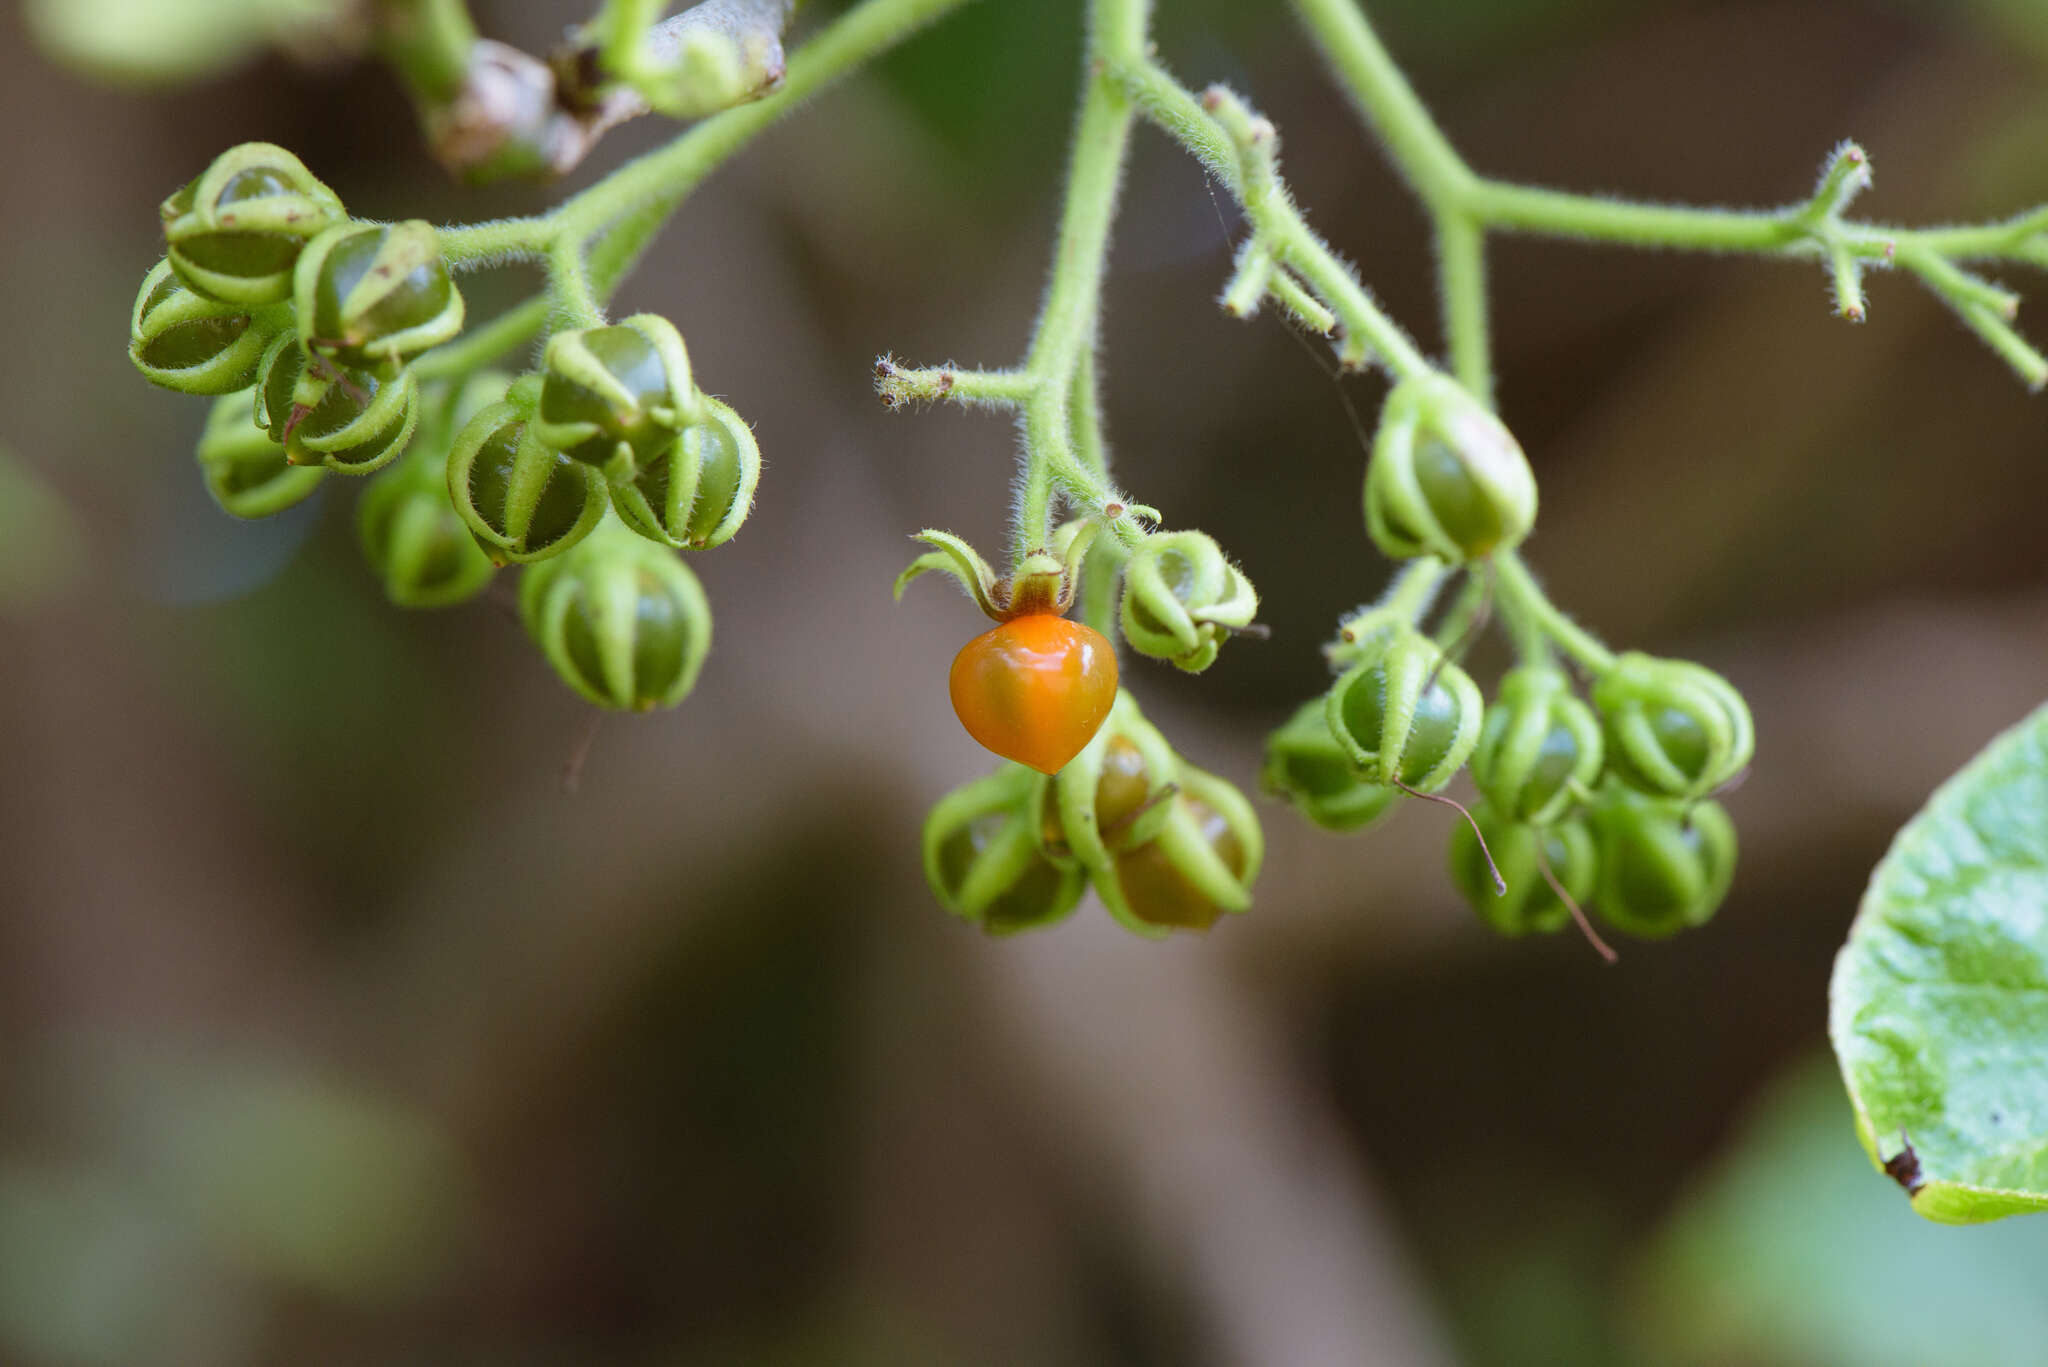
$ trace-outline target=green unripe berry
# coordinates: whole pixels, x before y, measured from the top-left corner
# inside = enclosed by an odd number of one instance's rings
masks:
[[[406,608],[447,607],[470,599],[487,587],[496,568],[450,505],[444,478],[445,464],[423,451],[408,454],[395,468],[373,480],[358,503],[358,536],[365,559],[379,578],[391,603]]]
[[[1316,825],[1328,830],[1342,832],[1362,830],[1390,810],[1399,794],[1396,788],[1366,780],[1330,729],[1325,701],[1317,698],[1300,706],[1290,720],[1268,737],[1261,781],[1266,792],[1291,803]]]
[[[1431,554],[1451,564],[1461,564],[1519,544],[1533,527],[1537,506],[1536,482],[1523,451],[1504,425],[1453,381],[1435,376],[1401,382],[1388,398],[1375,439],[1365,485],[1365,511],[1370,535],[1386,554],[1399,560]]]
[[[559,555],[579,543],[599,525],[610,505],[601,473],[539,443],[517,405],[502,402],[477,413],[458,433],[448,457],[446,477],[450,503],[492,559],[501,563],[539,561]]]
[[[1208,931],[1225,913],[1240,912],[1250,907],[1250,889],[1264,857],[1263,834],[1250,804],[1231,783],[1182,763],[1179,790],[1156,837],[1116,855],[1113,868],[1091,870],[1091,880],[1108,911],[1128,929],[1153,939],[1175,930]]]
[[[1573,694],[1568,677],[1553,667],[1527,666],[1511,670],[1501,681],[1497,698],[1487,709],[1471,764],[1474,783],[1488,803],[1510,820],[1543,824],[1557,819],[1598,782],[1604,756],[1601,729],[1591,709]]]
[[[606,519],[578,545],[527,570],[520,585],[520,612],[529,632],[565,683],[592,703],[609,709],[642,711],[677,705],[692,690],[711,645],[712,621],[709,603],[696,577],[677,555],[631,532],[615,519]]]
[[[729,541],[750,514],[762,460],[751,430],[735,411],[714,397],[700,396],[704,419],[686,427],[648,460],[631,460],[632,478],[612,482],[613,503],[623,520],[638,533],[674,548],[709,549]],[[621,474],[627,469],[624,462],[613,468]]]
[[[473,415],[502,398],[511,377],[495,372],[481,372],[465,382],[452,398],[436,392],[428,406],[432,411],[404,456],[392,468],[371,481],[357,505],[357,530],[364,557],[394,604],[412,609],[451,606],[474,596],[487,586],[496,569],[452,506],[447,489],[446,466],[455,431]]]
[[[1241,571],[1227,561],[1217,543],[1203,532],[1188,531],[1149,536],[1126,561],[1120,619],[1124,638],[1137,653],[1169,661],[1187,672],[1200,672],[1213,663],[1229,628],[1247,626],[1257,613],[1258,597]]]
[[[340,200],[289,151],[267,143],[246,143],[223,152],[199,177],[165,200],[161,208],[169,263],[188,287],[204,296],[231,303],[257,305],[283,301],[292,295],[294,268],[307,241],[347,217]]]
[[[1358,662],[1337,680],[1325,698],[1325,717],[1332,735],[1367,781],[1386,784],[1400,783],[1425,794],[1441,790],[1464,764],[1477,744],[1484,708],[1480,693],[1468,674],[1446,658],[1434,643],[1408,627],[1398,627],[1368,640],[1356,654]]]
[[[390,370],[401,361],[456,337],[464,322],[464,304],[441,253],[435,229],[421,220],[393,224],[343,223],[328,229],[309,242],[294,267],[294,295],[299,341],[306,350],[352,368]]]
[[[1118,853],[1152,840],[1167,822],[1170,804],[1164,799],[1180,778],[1181,762],[1161,733],[1146,720],[1129,693],[1120,689],[1109,715],[1086,746],[1055,775],[1042,775],[1034,782],[1033,809],[1037,816],[1034,828],[1041,852],[1054,862],[1098,869],[1110,867]]]
[[[1593,836],[1582,820],[1563,820],[1544,827],[1508,820],[1484,801],[1470,812],[1487,844],[1484,852],[1470,824],[1460,821],[1453,825],[1449,849],[1450,878],[1467,903],[1496,931],[1510,937],[1557,932],[1571,921],[1570,910],[1543,875],[1543,860],[1560,886],[1582,907],[1594,893],[1599,865]],[[1496,865],[1507,890],[1502,895],[1493,877]],[[1491,851],[1494,866],[1487,864],[1486,852]]]
[[[934,805],[923,827],[922,843],[924,871],[935,897],[949,911],[998,936],[1049,925],[1072,913],[1086,888],[1086,875],[1078,866],[1062,867],[1041,854],[1032,832],[1032,770],[1008,764],[998,772],[954,791]]]
[[[285,333],[274,338],[259,367],[256,395],[257,419],[295,465],[318,465],[343,474],[366,475],[391,462],[407,447],[418,420],[418,383],[409,371],[386,381],[366,372],[345,370],[322,358],[308,357],[293,334]]]
[[[549,341],[542,363],[543,383],[535,432],[542,443],[579,461],[604,469],[616,483],[633,483],[641,462],[653,460],[686,427],[700,420],[701,408],[682,338],[665,318],[642,313],[612,325],[556,333]]]
[[[154,384],[181,392],[211,396],[231,393],[250,385],[274,329],[253,314],[251,306],[222,303],[199,295],[183,285],[166,261],[161,261],[147,274],[132,313],[129,354],[137,369]]]
[[[1709,800],[1687,804],[1647,797],[1620,783],[1608,784],[1591,814],[1601,864],[1595,904],[1601,917],[1620,931],[1642,938],[1661,938],[1707,922],[1720,907],[1732,882],[1737,854],[1736,833],[1723,807]]]
[[[282,446],[270,437],[257,422],[254,388],[219,398],[211,408],[196,454],[208,492],[226,513],[244,519],[264,518],[283,511],[307,499],[328,475],[324,467],[291,465]]]
[[[1631,652],[1622,654],[1593,686],[1593,703],[1601,714],[1609,771],[1648,795],[1679,799],[1703,798],[1729,782],[1749,764],[1754,754],[1754,731],[1750,713],[1741,695],[1723,677],[1697,664]]]

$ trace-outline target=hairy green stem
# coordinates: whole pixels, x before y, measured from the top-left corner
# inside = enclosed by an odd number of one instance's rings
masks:
[[[530,340],[553,321],[583,325],[601,320],[603,304],[631,271],[672,213],[705,178],[784,114],[932,20],[966,4],[969,0],[866,0],[793,55],[784,87],[776,95],[708,117],[658,150],[626,165],[543,217],[502,220],[440,229],[438,236],[444,256],[456,271],[530,260],[548,268],[551,289],[418,359],[414,367],[422,380],[450,377],[491,362]],[[459,32],[451,16],[465,13],[460,0],[387,0],[380,17],[405,15],[412,28],[399,28],[394,16],[386,33],[432,35],[445,51]]]
[[[1376,606],[1381,609],[1397,613],[1410,622],[1418,620],[1428,609],[1451,569],[1433,557],[1424,556],[1410,561],[1402,566],[1388,590]]]
[[[456,271],[531,259],[545,262],[564,318],[586,323],[601,318],[603,304],[646,247],[657,229],[704,179],[789,111],[928,23],[966,4],[969,0],[865,0],[792,55],[783,87],[772,96],[707,117],[661,148],[627,164],[543,216],[444,228],[438,233],[443,254]],[[499,355],[547,323],[548,307],[544,299],[507,314],[476,350]],[[421,22],[460,0],[389,0],[389,9],[419,15]],[[623,234],[630,248],[611,270],[599,267],[602,245]],[[592,241],[602,241],[586,275],[579,267]],[[452,358],[466,354],[450,347],[435,354]]]
[[[554,312],[559,327],[591,327],[603,321],[603,311],[592,280],[583,245],[579,242],[563,238],[555,243],[549,255],[549,275],[554,294]]]
[[[716,168],[763,130],[850,71],[857,69],[923,26],[963,6],[968,0],[865,0],[791,54],[782,88],[763,99],[728,109],[697,124],[671,143],[629,164],[560,205],[547,220],[553,232],[588,240],[617,218],[645,204],[677,204]]]
[[[455,97],[467,79],[471,50],[479,37],[464,0],[378,0],[374,10],[377,50],[394,68],[415,97],[428,104],[442,104]]]
[[[1838,315],[1859,322],[1867,313],[1858,262],[1907,264],[1926,287],[1950,305],[2034,389],[2048,382],[2048,361],[2011,328],[2000,290],[1955,267],[1957,260],[2005,261],[2048,268],[2048,207],[1997,223],[1915,229],[1845,220],[1841,213],[1870,180],[1868,158],[1853,142],[1838,146],[1813,197],[1776,209],[1734,210],[1648,204],[1518,185],[1475,175],[1446,138],[1393,61],[1354,0],[1292,0],[1293,6],[1363,118],[1436,219],[1444,266],[1445,303],[1455,369],[1476,394],[1477,354],[1485,344],[1484,311],[1472,309],[1470,271],[1483,251],[1483,233],[1494,229],[1638,246],[1817,260],[1827,268]]]
[[[1445,335],[1454,375],[1465,388],[1491,409],[1495,405],[1483,230],[1467,218],[1449,214],[1437,220],[1438,263]]]
[[[1475,177],[1435,123],[1353,0],[1293,0],[1294,8],[1367,122],[1376,129],[1395,163],[1426,204],[1439,214],[1456,211],[1471,193]]]
[[[537,261],[544,258],[550,236],[543,219],[518,218],[439,228],[437,237],[444,258],[454,271],[474,270],[520,261]]]
[[[532,339],[547,326],[555,308],[552,294],[542,293],[476,328],[469,329],[455,341],[429,351],[413,364],[416,373],[422,381],[461,375],[495,360]],[[620,220],[591,250],[588,260],[592,293],[607,298],[636,264],[667,219],[664,212],[645,210]]]
[[[1480,567],[1469,567],[1456,597],[1442,615],[1431,634],[1436,644],[1447,649],[1458,646],[1479,619],[1482,609],[1487,605],[1490,589],[1486,571]]]
[[[1091,432],[1076,443],[1073,406],[1075,379],[1085,355],[1093,350],[1102,279],[1132,120],[1132,103],[1120,88],[1105,78],[1090,76],[1077,125],[1051,282],[1024,366],[1035,386],[1025,406],[1026,467],[1024,491],[1016,530],[1018,559],[1048,543],[1050,532],[1050,497],[1055,487],[1070,500],[1094,512],[1116,500],[1080,448],[1102,458],[1098,434]],[[1121,10],[1143,8],[1126,0],[1097,0],[1096,23],[1103,29],[1117,22]]]
[[[1137,41],[1103,42],[1097,59],[1149,120],[1178,141],[1223,183],[1243,209],[1257,243],[1278,267],[1268,288],[1276,299],[1316,332],[1329,332],[1333,317],[1346,336],[1339,358],[1350,368],[1361,368],[1377,356],[1397,378],[1412,378],[1434,371],[1427,358],[1377,304],[1350,266],[1312,229],[1278,177],[1273,162],[1277,135],[1231,92],[1215,87],[1200,99],[1184,89],[1150,55],[1141,33]],[[1289,270],[1298,276],[1314,299],[1305,301]],[[1242,301],[1237,311],[1248,314],[1250,301]]]
[[[1594,636],[1576,624],[1550,601],[1518,555],[1510,550],[1494,557],[1502,610],[1511,623],[1529,624],[1595,675],[1613,668],[1616,656]]]

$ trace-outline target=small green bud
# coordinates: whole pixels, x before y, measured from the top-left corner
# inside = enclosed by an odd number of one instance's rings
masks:
[[[187,286],[202,295],[227,302],[251,305],[279,302],[292,296],[294,267],[307,241],[347,217],[339,198],[286,149],[265,143],[245,143],[220,154],[204,173],[163,202],[161,210],[170,264]]]
[[[619,474],[632,467],[632,477],[612,483],[613,502],[622,519],[639,534],[674,548],[709,549],[730,540],[750,513],[762,461],[751,430],[735,411],[717,399],[703,396],[704,420],[688,426],[645,462],[630,458],[612,467]]]
[[[1032,834],[1031,806],[1034,772],[1020,765],[1007,765],[998,772],[954,791],[936,803],[924,824],[922,842],[924,870],[934,895],[947,910],[976,924],[990,934],[1002,935],[1049,925],[1072,913],[1086,887],[1086,874],[1078,867],[1061,867],[1041,854]]]
[[[1213,663],[1228,628],[1248,626],[1257,612],[1258,597],[1246,577],[1227,561],[1217,543],[1203,532],[1187,531],[1147,537],[1126,562],[1121,610],[1122,631],[1127,642],[1140,654],[1169,661],[1187,672],[1200,672]]]
[[[616,482],[632,483],[641,461],[652,461],[682,429],[700,420],[700,406],[682,337],[665,318],[642,313],[612,325],[556,333],[548,342],[542,367],[544,377],[535,432],[542,444],[611,473]]]
[[[256,421],[256,394],[253,388],[215,400],[197,449],[197,457],[208,492],[225,512],[243,519],[268,517],[303,502],[325,479],[328,471],[318,466],[295,466],[288,462],[284,448],[270,437]]]
[[[309,241],[295,266],[294,298],[300,344],[308,351],[352,368],[384,370],[460,334],[464,319],[464,302],[450,275],[432,225],[416,220],[391,224],[342,222]]]
[[[785,6],[776,22],[733,25],[715,15],[702,24],[687,26],[667,42],[651,37],[647,52],[629,78],[651,107],[669,118],[693,120],[765,95],[782,85],[786,62],[779,36],[780,23],[789,17]]]
[[[1399,560],[1432,554],[1450,564],[1461,564],[1519,544],[1532,528],[1537,511],[1537,487],[1526,457],[1508,429],[1458,385],[1440,376],[1404,381],[1388,397],[1376,437],[1365,484],[1365,511],[1370,535],[1386,554]]]
[[[539,443],[516,405],[502,402],[480,411],[458,432],[447,463],[447,488],[455,510],[494,561],[533,562],[555,557],[579,543],[597,527],[610,505],[601,473]]]
[[[357,527],[363,554],[395,605],[411,608],[445,607],[465,601],[485,589],[496,569],[451,504],[445,473],[455,431],[477,412],[502,398],[511,378],[499,372],[481,372],[470,377],[450,399],[437,394],[429,407],[434,410],[404,456],[389,470],[373,479],[357,504]]]
[[[1336,681],[1324,700],[1329,731],[1368,782],[1399,783],[1426,794],[1442,789],[1468,759],[1477,743],[1484,707],[1479,691],[1465,670],[1444,658],[1439,647],[1413,629],[1403,626],[1385,631],[1365,642],[1354,657],[1359,661]]]
[[[1511,670],[1502,680],[1497,698],[1487,709],[1471,764],[1474,782],[1488,803],[1511,820],[1542,824],[1561,818],[1581,793],[1597,783],[1603,761],[1602,733],[1591,709],[1573,694],[1568,677],[1553,667],[1527,666]]]
[[[1171,814],[1165,799],[1179,779],[1182,764],[1162,734],[1145,719],[1128,691],[1119,690],[1109,715],[1086,746],[1055,775],[1040,775],[1034,786],[1035,829],[1042,854],[1063,866],[1078,863],[1094,870],[1110,867],[1117,854],[1154,839]]]
[[[309,357],[291,332],[274,338],[258,369],[257,420],[281,446],[293,464],[322,466],[340,473],[364,476],[390,463],[406,448],[418,420],[418,382],[408,370],[387,381],[365,372],[344,370],[323,358]]]
[[[1166,819],[1155,838],[1117,855],[1113,869],[1092,869],[1092,882],[1111,915],[1128,929],[1151,938],[1161,937],[1176,929],[1208,931],[1223,914],[1249,909],[1251,888],[1264,856],[1263,834],[1249,801],[1229,782],[1182,763],[1179,777],[1180,791],[1172,802]]]
[[[1390,810],[1399,794],[1396,788],[1366,780],[1331,731],[1325,701],[1319,698],[1303,704],[1288,722],[1268,737],[1261,782],[1266,792],[1290,802],[1318,827],[1344,833],[1363,829]]]
[[[1570,911],[1544,877],[1542,860],[1547,860],[1552,877],[1582,906],[1593,894],[1599,866],[1593,836],[1582,820],[1564,820],[1545,826],[1506,820],[1485,801],[1471,811],[1507,889],[1502,895],[1472,826],[1463,820],[1454,824],[1449,847],[1451,880],[1469,905],[1498,932],[1508,937],[1557,932],[1571,921]]]
[[[1684,928],[1703,925],[1718,910],[1732,882],[1737,853],[1736,833],[1723,807],[1711,800],[1687,804],[1643,796],[1620,783],[1606,785],[1592,815],[1600,868],[1595,905],[1602,918],[1621,931],[1642,938],[1664,938]]]
[[[164,260],[147,274],[133,309],[129,354],[137,369],[155,385],[182,392],[214,397],[249,386],[273,332],[245,306],[212,301],[186,288]]]
[[[1595,682],[1592,697],[1604,725],[1607,765],[1618,777],[1649,795],[1681,799],[1705,797],[1729,782],[1750,763],[1755,748],[1751,714],[1741,696],[1723,677],[1695,663],[1626,652]]]
[[[558,673],[576,692],[600,707],[641,711],[677,705],[692,689],[709,650],[712,632],[711,608],[696,577],[675,554],[636,535],[612,518],[571,549],[528,569],[520,584],[520,608],[529,632]]]

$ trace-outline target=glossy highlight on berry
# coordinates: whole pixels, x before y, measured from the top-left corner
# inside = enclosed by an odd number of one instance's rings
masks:
[[[1010,619],[970,641],[954,659],[948,686],[955,712],[972,738],[993,752],[1047,774],[1056,773],[1088,744],[1109,714],[1117,696],[1118,668],[1111,645],[1093,629],[1049,613],[1032,613]]]

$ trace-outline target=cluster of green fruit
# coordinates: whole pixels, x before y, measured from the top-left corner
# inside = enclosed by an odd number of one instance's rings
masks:
[[[1349,619],[1327,652],[1338,674],[1328,692],[1303,706],[1268,742],[1263,782],[1320,826],[1341,831],[1363,829],[1404,795],[1436,795],[1468,764],[1482,800],[1451,842],[1452,880],[1486,920],[1507,935],[1557,931],[1587,902],[1618,931],[1659,938],[1710,919],[1729,889],[1737,853],[1733,825],[1712,796],[1742,774],[1755,750],[1751,716],[1740,694],[1722,677],[1694,663],[1598,649],[1579,661],[1591,678],[1589,702],[1554,657],[1537,604],[1526,595],[1507,595],[1500,608],[1520,622],[1524,661],[1505,675],[1491,704],[1445,645],[1417,628],[1412,604],[1382,603]],[[1403,386],[1390,397],[1366,479],[1366,516],[1373,537],[1391,556],[1493,573],[1487,559],[1513,550],[1534,523],[1536,486],[1520,448],[1497,420],[1448,382]]]
[[[714,547],[731,538],[750,512],[761,459],[751,431],[732,409],[696,388],[681,335],[655,314],[554,333],[537,372],[519,376],[486,369],[444,374],[431,353],[463,331],[464,305],[431,224],[353,221],[337,196],[285,149],[253,142],[230,150],[162,205],[167,254],[147,275],[132,313],[130,358],[154,384],[216,399],[197,452],[207,486],[222,508],[237,517],[269,517],[306,499],[331,475],[373,476],[358,509],[362,549],[395,604],[440,607],[473,598],[506,563],[530,563],[519,593],[526,626],[564,681],[598,706],[633,710],[675,704],[691,690],[710,645],[711,617],[701,585],[674,552]]]

